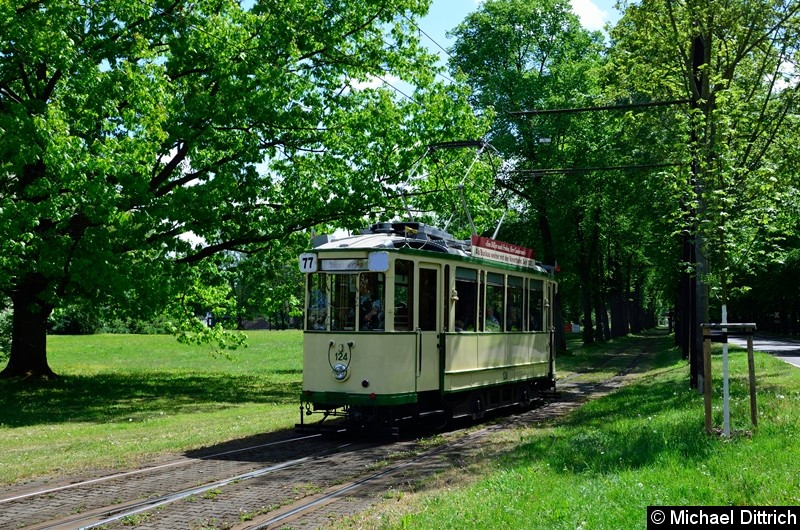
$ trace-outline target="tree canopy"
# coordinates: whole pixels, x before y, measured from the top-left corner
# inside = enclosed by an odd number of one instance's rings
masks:
[[[493,109],[497,114],[490,137],[517,169],[499,183],[523,200],[521,221],[514,234],[524,233],[542,249],[546,261],[559,261],[566,312],[583,323],[585,342],[637,329],[645,315],[654,324],[655,310],[664,312],[679,300],[678,277],[681,272],[700,276],[720,301],[745,288],[746,273],[786,254],[788,218],[795,219],[798,174],[793,155],[796,132],[798,5],[781,0],[719,2],[659,0],[622,4],[623,16],[604,45],[602,36],[582,30],[567,3],[556,0],[488,0],[452,32],[456,39],[450,64],[454,74],[462,73],[473,90],[472,102],[480,109]],[[687,235],[700,241],[698,257],[681,257],[681,237]]]
[[[681,299],[679,277],[702,276],[719,300],[739,301],[742,315],[755,306],[749,286],[767,293],[757,307],[793,317],[800,330],[800,294],[769,287],[763,276],[769,269],[788,279],[797,271],[800,219],[798,120],[800,5],[788,0],[650,0],[620,4],[624,15],[608,35],[584,30],[566,0],[487,0],[454,29],[449,68],[456,83],[437,82],[434,58],[420,43],[415,18],[424,14],[431,0],[139,1],[40,0],[2,3],[0,17],[0,304],[13,310],[11,358],[2,375],[48,374],[44,326],[54,308],[77,303],[138,316],[168,310],[179,333],[203,333],[192,314],[206,307],[228,312],[277,311],[295,296],[294,277],[282,264],[315,226],[355,228],[407,212],[466,236],[472,229],[462,215],[466,202],[479,232],[492,232],[501,216],[509,214],[499,236],[539,248],[539,259],[561,266],[560,289],[567,318],[583,321],[586,342],[638,330]],[[474,153],[426,147],[482,137],[493,145],[489,163],[473,165]],[[397,78],[416,88],[409,95],[390,86]],[[697,256],[685,255],[686,241],[697,240]]]
[[[13,310],[11,357],[3,375],[51,374],[46,361],[45,324],[53,308],[78,299],[144,313],[171,305],[179,310],[213,270],[200,264],[227,250],[251,252],[282,241],[288,234],[322,223],[354,222],[370,211],[386,209],[394,197],[393,185],[404,177],[419,145],[482,132],[458,90],[435,82],[433,60],[415,38],[413,19],[426,11],[428,0],[367,0],[336,2],[317,0],[259,1],[247,6],[231,0],[80,1],[49,0],[4,2],[0,10],[0,288]],[[402,78],[419,87],[412,97],[401,96],[386,84],[368,89],[369,81]]]

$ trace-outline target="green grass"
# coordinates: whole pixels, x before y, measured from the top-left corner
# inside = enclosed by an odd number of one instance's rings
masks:
[[[215,354],[207,348],[181,345],[173,337],[133,335],[55,336],[48,337],[48,354],[51,368],[62,377],[52,382],[29,382],[0,380],[0,483],[6,484],[41,475],[72,474],[96,467],[121,468],[130,467],[160,454],[184,451],[291,427],[297,421],[302,372],[302,339],[299,331],[248,332],[249,347],[235,351],[229,358]]]
[[[750,429],[745,356],[739,349],[732,354],[732,420],[736,435],[730,440],[704,435],[703,398],[688,388],[688,368],[663,334],[643,337],[650,355],[638,365],[635,382],[556,421],[500,433],[474,461],[416,486],[419,491],[386,496],[378,511],[356,520],[354,526],[390,528],[644,528],[647,505],[800,505],[800,413],[800,371],[769,356],[756,354],[759,427],[751,436],[742,432]],[[0,483],[7,484],[41,476],[76,475],[94,467],[127,468],[166,453],[179,453],[290,427],[297,421],[301,373],[301,332],[250,332],[248,348],[234,353],[232,359],[215,356],[206,349],[179,345],[172,337],[109,335],[49,338],[50,366],[63,377],[54,382],[0,381]],[[582,381],[601,380],[630,363],[630,344],[642,337],[575,351],[558,359],[559,376]],[[721,426],[721,361],[718,351],[714,358],[714,423]],[[607,362],[599,369],[587,369],[602,360]]]
[[[420,491],[382,504],[377,510],[354,520],[353,526],[371,528],[504,528],[592,529],[644,528],[647,505],[798,505],[800,501],[800,370],[767,355],[756,353],[759,428],[751,434],[746,356],[740,349],[731,355],[731,415],[735,435],[727,440],[704,434],[703,397],[688,388],[688,370],[666,338],[652,337],[653,352],[636,382],[598,400],[590,402],[563,419],[502,434],[491,445],[499,450],[418,487]],[[715,426],[722,426],[721,355],[713,357]],[[603,356],[601,348],[574,354],[577,358]]]

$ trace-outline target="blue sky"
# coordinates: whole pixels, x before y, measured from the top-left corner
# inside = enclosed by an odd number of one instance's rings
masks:
[[[421,29],[442,47],[447,48],[453,43],[446,38],[446,33],[457,25],[471,12],[479,8],[480,0],[433,0],[429,14],[421,20],[419,25]],[[583,25],[589,30],[600,30],[606,22],[617,22],[620,14],[614,7],[616,0],[571,0],[573,10],[579,17]],[[423,36],[424,43],[434,51],[439,51],[438,47]]]

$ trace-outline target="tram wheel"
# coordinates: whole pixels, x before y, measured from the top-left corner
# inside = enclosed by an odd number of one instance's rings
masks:
[[[483,403],[480,397],[477,395],[473,403],[473,411],[470,417],[474,420],[478,420],[483,418],[485,414],[485,411]]]
[[[527,386],[524,386],[521,390],[519,399],[518,403],[521,408],[525,409],[529,407],[531,403],[530,395]]]

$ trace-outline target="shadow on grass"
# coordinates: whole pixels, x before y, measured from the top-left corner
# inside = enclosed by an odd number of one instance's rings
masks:
[[[105,373],[89,376],[64,376],[54,381],[34,384],[11,380],[0,380],[0,424],[10,427],[28,426],[66,422],[85,422],[106,423],[120,421],[139,421],[162,412],[170,414],[214,411],[243,403],[288,404],[297,402],[301,387],[299,380],[287,382],[270,381],[262,376],[215,374],[192,375],[163,372],[152,372],[145,375],[133,373]]]
[[[672,460],[688,463],[705,461],[718,446],[716,439],[705,434],[703,422],[702,397],[688,387],[688,367],[678,363],[680,352],[675,348],[671,338],[661,331],[645,333],[641,338],[652,339],[629,350],[624,342],[607,353],[597,348],[588,355],[596,361],[599,355],[613,358],[602,370],[617,366],[624,367],[634,354],[652,352],[646,359],[628,371],[635,373],[656,371],[663,373],[674,371],[674,375],[658,378],[654,381],[648,378],[625,386],[604,397],[587,403],[554,423],[557,427],[506,454],[504,458],[510,467],[539,464],[574,473],[610,474],[657,465],[661,462]]]
[[[703,426],[702,401],[694,391],[676,385],[676,380],[626,386],[607,396],[582,406],[567,417],[556,422],[559,427],[505,455],[506,462],[512,467],[519,465],[544,464],[551,468],[573,473],[610,474],[647,467],[673,459],[687,464],[706,460],[717,445],[715,438],[705,435]]]
[[[668,334],[666,329],[659,328],[651,330],[646,330],[636,335],[630,335],[607,342],[598,342],[586,347],[581,347],[557,358],[556,365],[560,370],[573,371],[579,374],[591,374],[628,366],[633,357],[641,353],[656,352],[655,358],[651,358],[645,363],[638,364],[632,371],[637,372],[665,367],[671,365],[682,356],[675,344],[673,336]]]

